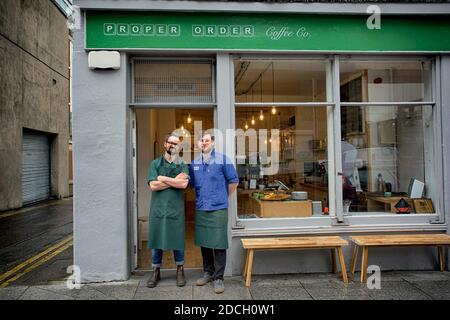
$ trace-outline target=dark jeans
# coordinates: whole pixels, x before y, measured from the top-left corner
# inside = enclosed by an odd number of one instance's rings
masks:
[[[226,264],[226,249],[213,249],[201,247],[201,251],[203,259],[203,268],[205,272],[212,276],[214,280],[220,279],[223,280],[224,273]]]
[[[159,249],[152,249],[152,267],[155,267],[160,268],[161,266],[163,255],[163,250]],[[178,250],[173,250],[174,258],[175,262],[177,266],[182,265],[184,265],[184,251]]]

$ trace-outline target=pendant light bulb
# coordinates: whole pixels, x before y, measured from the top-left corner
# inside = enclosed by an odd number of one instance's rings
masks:
[[[255,125],[255,119],[253,115],[251,122],[252,125]]]
[[[247,121],[245,124],[245,130],[248,130],[249,127]]]
[[[262,109],[260,112],[260,116],[259,117],[262,122],[264,119],[264,115]]]
[[[188,115],[187,122],[190,124],[192,121],[191,114],[189,113]]]
[[[277,111],[274,105],[272,108],[272,114],[275,115]]]

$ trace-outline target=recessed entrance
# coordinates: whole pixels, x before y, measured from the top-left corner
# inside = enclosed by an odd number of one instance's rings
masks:
[[[214,114],[213,109],[140,109],[136,110],[136,138],[137,156],[136,160],[137,174],[137,202],[138,224],[137,232],[138,248],[137,269],[142,270],[150,270],[152,265],[151,256],[151,251],[147,246],[149,218],[149,210],[151,202],[151,192],[147,184],[148,170],[151,161],[164,153],[163,146],[165,135],[175,130],[182,138],[183,150],[182,159],[189,164],[198,153],[194,130],[198,130],[200,125],[203,130],[214,128]],[[185,268],[202,268],[202,261],[200,249],[194,245],[195,194],[194,190],[188,187],[184,192],[186,221],[186,235]],[[164,252],[162,268],[167,269],[175,268],[173,252]]]

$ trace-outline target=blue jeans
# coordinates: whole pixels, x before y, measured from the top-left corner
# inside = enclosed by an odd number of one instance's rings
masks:
[[[163,250],[159,249],[152,249],[152,267],[160,268],[161,266],[163,254]],[[174,258],[175,262],[177,266],[182,265],[184,265],[184,251],[180,250],[173,250]]]

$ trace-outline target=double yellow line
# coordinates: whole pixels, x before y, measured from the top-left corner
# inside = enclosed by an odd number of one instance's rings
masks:
[[[20,278],[61,253],[69,248],[73,245],[73,237],[74,236],[70,235],[55,245],[45,250],[23,262],[5,273],[0,275],[0,288],[3,288]]]

